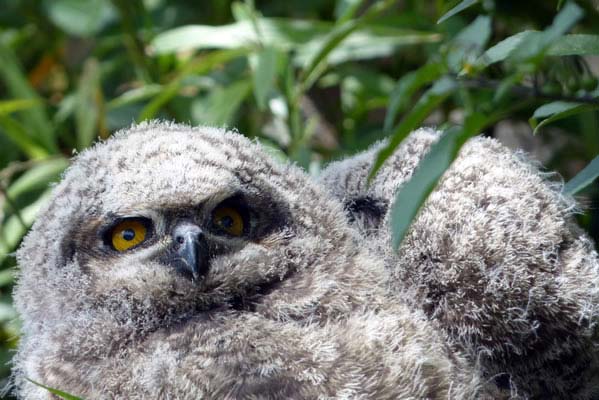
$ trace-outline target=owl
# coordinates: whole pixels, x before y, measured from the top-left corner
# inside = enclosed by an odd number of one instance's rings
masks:
[[[390,286],[396,272],[386,268],[385,260],[371,250],[347,219],[341,202],[296,166],[280,164],[242,135],[221,129],[154,122],[134,126],[78,155],[55,189],[48,206],[41,212],[17,254],[20,271],[13,298],[22,320],[22,336],[14,362],[14,392],[22,399],[51,399],[51,394],[30,380],[88,399],[469,399],[484,395],[477,369],[420,308],[411,307],[409,293]]]
[[[397,192],[410,177],[439,134],[432,129],[421,129],[412,133],[387,162],[368,186],[367,178],[382,142],[354,157],[331,164],[320,177],[320,182],[345,205],[348,220],[365,239],[372,251],[384,259],[391,276],[391,284],[399,292],[413,291],[412,306],[420,309],[449,337],[451,345],[463,350],[472,362],[478,365],[483,380],[496,390],[513,398],[556,398],[599,399],[599,363],[597,347],[599,343],[599,261],[592,242],[575,223],[572,215],[578,211],[574,201],[562,192],[562,186],[547,179],[550,174],[540,172],[539,167],[522,154],[512,152],[493,139],[479,137],[468,141],[421,209],[397,252],[391,248],[390,207]]]

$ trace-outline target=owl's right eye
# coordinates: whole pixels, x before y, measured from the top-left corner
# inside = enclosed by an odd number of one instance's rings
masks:
[[[148,236],[148,222],[140,218],[132,218],[123,220],[116,225],[110,230],[109,237],[109,242],[113,249],[122,252],[130,249],[144,242]]]

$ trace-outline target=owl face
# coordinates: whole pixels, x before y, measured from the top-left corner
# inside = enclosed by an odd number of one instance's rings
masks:
[[[350,240],[341,209],[296,168],[277,164],[252,143],[236,134],[208,128],[192,129],[175,125],[156,124],[138,126],[78,156],[56,191],[49,207],[41,216],[19,252],[22,273],[16,297],[25,315],[25,321],[44,321],[44,329],[72,315],[95,313],[99,310],[138,332],[146,332],[181,322],[207,310],[255,308],[269,302],[269,312],[286,316],[303,308],[302,304],[314,303],[315,292],[293,278],[300,270],[313,267],[315,258],[337,257],[333,243]],[[286,311],[273,306],[284,291]]]

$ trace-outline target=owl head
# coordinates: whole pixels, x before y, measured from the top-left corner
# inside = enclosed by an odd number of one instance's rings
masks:
[[[341,208],[296,167],[278,163],[263,152],[259,145],[235,133],[213,128],[197,128],[165,123],[149,123],[136,126],[78,155],[55,190],[47,208],[40,215],[18,253],[21,272],[15,295],[17,306],[24,320],[24,341],[34,343],[52,332],[77,330],[77,350],[104,351],[120,341],[117,336],[128,338],[183,321],[205,310],[262,308],[275,319],[297,318],[317,307],[327,307],[317,301],[327,290],[328,277],[320,279],[319,274],[331,275],[315,266],[327,264],[315,261],[344,257],[342,248],[353,239],[345,224]],[[294,279],[297,272],[307,268],[315,268],[310,278]],[[104,333],[112,325],[119,328],[109,336]]]

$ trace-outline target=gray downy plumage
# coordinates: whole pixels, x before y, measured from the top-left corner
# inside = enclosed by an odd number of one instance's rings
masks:
[[[521,153],[513,153],[494,139],[478,137],[468,141],[421,209],[397,252],[391,249],[390,208],[396,193],[410,177],[439,134],[432,129],[420,129],[410,135],[385,164],[369,186],[366,179],[382,142],[353,157],[329,165],[318,179],[330,192],[344,203],[350,221],[366,240],[373,251],[385,259],[396,290],[414,293],[412,307],[422,309],[432,322],[441,328],[455,345],[467,353],[470,360],[481,368],[481,374],[489,389],[513,398],[554,398],[599,399],[598,321],[599,317],[599,260],[589,237],[576,225],[573,216],[577,209],[573,199],[563,194],[561,184],[550,181],[551,174],[542,173],[537,165]]]
[[[49,392],[29,382],[27,378],[87,399],[423,399],[464,399],[480,397],[478,376],[464,354],[452,347],[444,332],[435,328],[422,310],[412,309],[402,293],[389,287],[391,277],[381,258],[363,245],[363,240],[347,222],[342,204],[295,166],[278,164],[257,145],[238,134],[220,129],[153,122],[134,126],[78,155],[53,192],[51,201],[41,212],[17,254],[20,270],[13,298],[23,323],[22,336],[14,362],[13,391],[22,399],[52,399]],[[180,227],[183,221],[202,230],[205,243],[196,256],[205,258],[201,277],[182,272],[188,265],[178,264],[168,257],[178,240],[172,227]],[[214,229],[210,222],[217,208],[233,199],[243,202],[247,212],[245,233],[230,237]],[[116,222],[133,218],[143,220],[148,233],[139,245],[119,252],[106,236]]]

